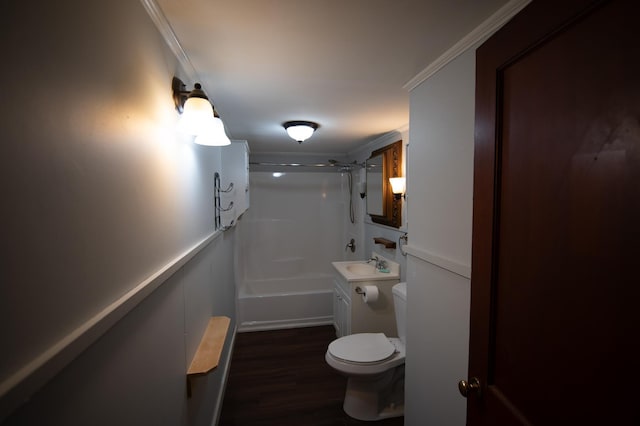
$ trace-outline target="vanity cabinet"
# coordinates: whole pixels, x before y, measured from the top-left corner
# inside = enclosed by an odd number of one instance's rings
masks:
[[[386,280],[349,282],[341,274],[336,274],[334,281],[334,298],[333,303],[334,325],[337,337],[341,337],[349,334],[382,332],[389,337],[397,337],[397,333],[392,291],[392,287],[399,282],[398,278]],[[376,302],[365,303],[362,295],[357,292],[358,288],[362,288],[366,285],[374,285],[378,288],[379,296]]]

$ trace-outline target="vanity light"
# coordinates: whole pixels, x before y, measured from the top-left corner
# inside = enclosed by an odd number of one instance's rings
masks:
[[[389,179],[392,189],[392,193],[394,194],[394,198],[397,200],[404,197],[406,181],[405,177],[394,177]]]
[[[223,122],[219,117],[212,115],[210,119],[199,134],[195,136],[194,143],[207,146],[226,146],[231,144],[231,142],[225,131]]]
[[[319,126],[317,123],[308,121],[289,121],[282,124],[286,130],[288,135],[299,143],[301,143],[312,136],[315,131]]]
[[[173,97],[176,109],[182,115],[179,126],[184,133],[195,136],[194,142],[202,145],[211,146],[220,146],[229,145],[230,141],[225,131],[223,122],[217,114],[208,98],[199,83],[195,83],[193,91],[187,91],[185,84],[179,79],[173,76],[172,85]]]

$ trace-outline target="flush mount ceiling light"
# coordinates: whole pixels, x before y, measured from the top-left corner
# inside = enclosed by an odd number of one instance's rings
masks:
[[[317,123],[308,121],[289,121],[282,124],[286,130],[289,136],[301,144],[304,141],[313,135],[314,131],[320,126]]]
[[[172,85],[173,97],[175,105],[177,111],[182,114],[179,125],[181,130],[187,134],[195,136],[194,142],[202,145],[213,146],[220,146],[229,145],[230,141],[225,131],[223,122],[219,117],[210,101],[203,90],[200,84],[196,83],[193,91],[187,91],[185,84],[179,79],[173,76]]]

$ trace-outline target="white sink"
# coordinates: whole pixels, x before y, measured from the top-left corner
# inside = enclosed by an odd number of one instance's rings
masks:
[[[399,279],[399,264],[395,262],[384,259],[387,263],[388,272],[381,272],[376,269],[374,262],[367,263],[366,261],[348,261],[332,262],[333,267],[348,281],[368,281],[391,280]]]
[[[344,266],[348,271],[354,274],[361,275],[370,275],[375,274],[376,270],[374,264],[362,263],[355,263]]]

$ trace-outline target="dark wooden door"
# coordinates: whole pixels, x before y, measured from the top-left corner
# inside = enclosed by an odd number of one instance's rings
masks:
[[[480,380],[480,392],[471,391],[467,401],[468,425],[640,425],[640,348],[640,93],[640,1],[535,0],[477,51],[477,81],[471,324],[469,376]]]

